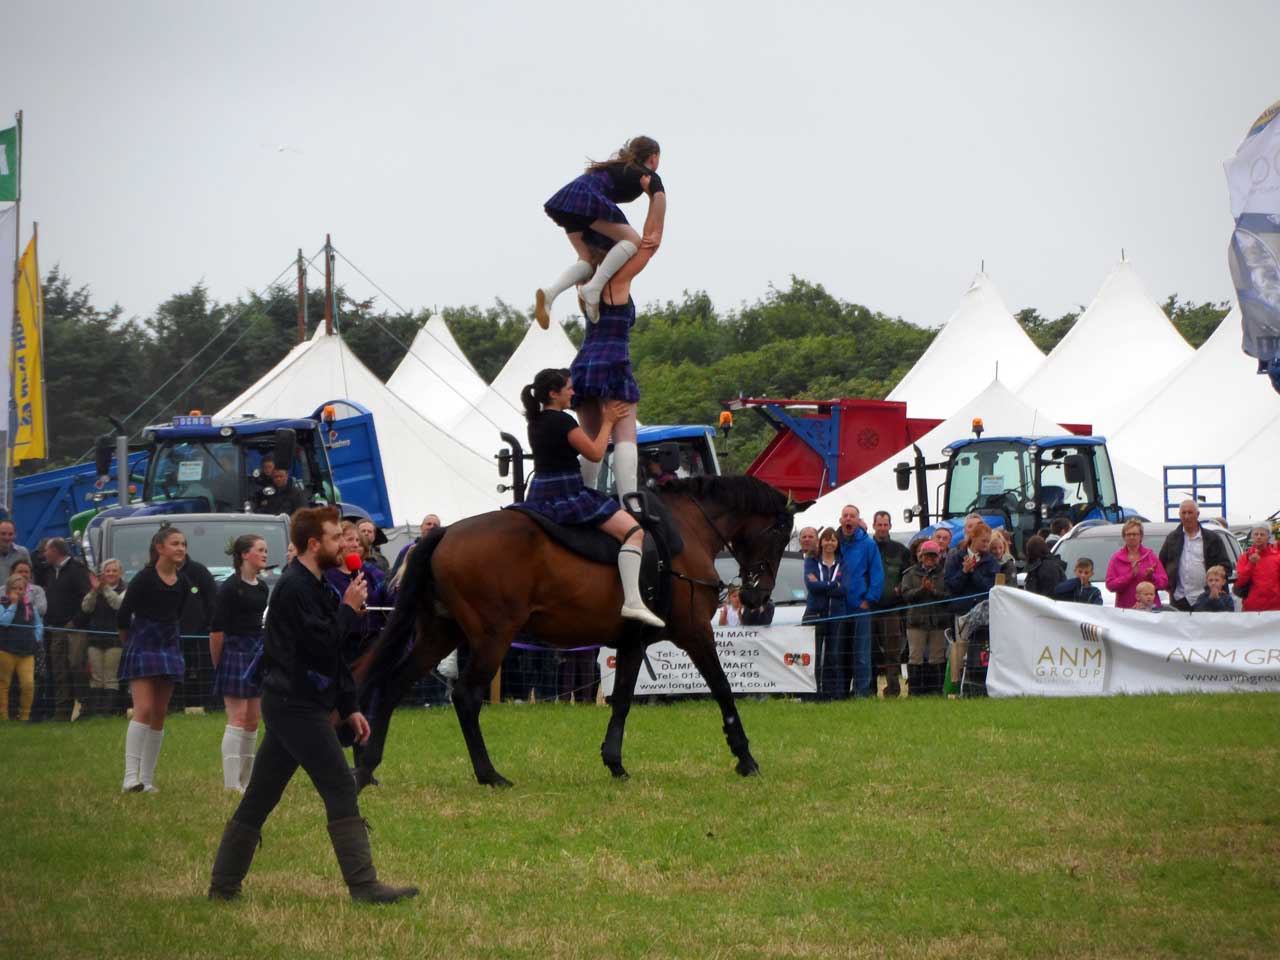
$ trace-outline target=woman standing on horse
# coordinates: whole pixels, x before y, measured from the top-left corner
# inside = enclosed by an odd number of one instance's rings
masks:
[[[521,397],[529,424],[528,436],[536,470],[523,505],[561,524],[597,526],[622,542],[617,561],[624,595],[621,615],[660,628],[666,624],[646,607],[640,595],[639,580],[644,532],[631,515],[621,509],[615,500],[584,484],[578,456],[598,465],[608,445],[611,430],[627,411],[627,404],[611,401],[603,408],[601,427],[590,433],[566,412],[574,397],[574,387],[566,370],[544,369],[523,389]]]
[[[549,324],[551,305],[559,294],[576,284],[582,284],[581,297],[587,318],[594,324],[600,320],[599,305],[605,285],[638,250],[656,250],[660,242],[661,217],[665,212],[665,190],[657,171],[661,151],[656,140],[646,136],[638,136],[628,141],[609,161],[591,163],[585,172],[553,195],[543,207],[547,215],[564,230],[579,259],[550,285],[537,289],[535,316],[544,330]],[[643,238],[632,228],[618,205],[636,200],[642,192],[650,195],[650,220],[656,210],[660,211],[658,234],[654,234],[647,225]],[[597,267],[592,247],[607,251]]]

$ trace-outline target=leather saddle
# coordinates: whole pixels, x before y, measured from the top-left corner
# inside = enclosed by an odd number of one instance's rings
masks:
[[[651,611],[666,619],[670,609],[672,586],[669,574],[672,559],[684,550],[683,540],[667,507],[657,495],[645,488],[627,496],[624,507],[644,530],[640,583],[642,598]],[[596,527],[558,524],[537,511],[519,504],[507,507],[533,520],[552,541],[592,562],[616,567],[620,544],[615,538]]]

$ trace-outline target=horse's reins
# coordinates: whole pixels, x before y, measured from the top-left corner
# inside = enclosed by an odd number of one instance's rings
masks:
[[[745,568],[735,549],[698,499],[687,493],[685,495],[694,503],[723,546],[738,563],[743,586],[752,588],[758,585],[760,578],[760,572],[753,572]],[[673,569],[671,575],[691,584],[691,593],[693,584],[716,588],[719,593],[730,585],[721,580],[710,581],[693,578],[681,574]],[[777,570],[769,565],[767,561],[761,560],[754,566],[763,568],[763,572],[769,572],[776,582]],[[775,523],[775,528],[780,527],[780,523]]]

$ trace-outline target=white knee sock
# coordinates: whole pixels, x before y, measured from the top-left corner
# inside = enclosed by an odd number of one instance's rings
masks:
[[[624,545],[620,548],[617,562],[624,595],[624,607],[635,609],[645,607],[640,592],[639,583],[642,555],[638,546]]]
[[[125,770],[122,790],[126,792],[132,791],[142,784],[139,773],[146,735],[149,728],[146,724],[131,720],[128,725],[125,748]]]
[[[545,307],[549,311],[552,303],[562,292],[577,284],[587,281],[592,275],[593,269],[590,264],[582,260],[578,260],[568,268],[551,284],[541,288],[545,296]]]
[[[240,732],[241,741],[239,751],[239,786],[241,790],[247,788],[250,780],[256,752],[257,730],[241,730]]]
[[[227,724],[225,728],[221,746],[224,781],[224,789],[235,790],[240,786],[241,740],[242,728]]]
[[[633,441],[622,441],[614,443],[613,456],[613,466],[618,498],[620,504],[625,494],[636,492],[638,485],[638,455],[637,444]]]
[[[601,467],[601,463],[590,461],[584,457],[580,457],[581,469],[584,485],[589,488],[595,489]]]
[[[156,790],[153,785],[154,775],[164,736],[164,730],[153,730],[147,726],[142,746],[142,753],[139,774],[145,790],[152,791]]]
[[[582,288],[582,298],[589,307],[598,304],[605,284],[637,251],[636,245],[627,239],[617,242],[607,253],[589,281]]]

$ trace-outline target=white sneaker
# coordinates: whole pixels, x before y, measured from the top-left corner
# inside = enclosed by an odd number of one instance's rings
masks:
[[[153,785],[147,784],[142,786],[142,792],[147,793],[160,793],[159,789]]]
[[[630,607],[624,606],[621,610],[621,616],[626,619],[637,620],[656,628],[665,628],[665,622],[660,618],[654,614],[644,606],[634,607]]]
[[[599,309],[600,294],[595,291],[595,300],[590,299],[592,291],[583,288],[579,297],[579,303],[587,320],[592,323],[598,323],[600,318]]]
[[[542,288],[538,288],[536,292],[535,318],[540,327],[545,330],[549,328],[550,316],[546,293]]]
[[[134,781],[132,782],[125,782],[122,787],[122,793],[131,793],[142,792],[144,788],[143,784],[139,781]]]

